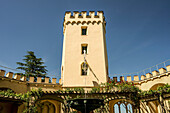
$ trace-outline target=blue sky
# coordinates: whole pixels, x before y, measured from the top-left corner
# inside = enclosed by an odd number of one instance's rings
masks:
[[[49,76],[59,78],[60,74],[60,70],[62,54],[63,33],[63,20],[65,11],[94,11],[103,10],[106,18],[107,25],[106,26],[106,36],[108,56],[109,66],[109,74],[112,75],[116,73],[130,73],[139,71],[152,66],[169,59],[170,53],[170,0],[59,0],[0,0],[0,41],[1,39],[0,65],[6,66],[14,69],[17,67],[16,62],[20,61],[21,62],[23,58],[27,51],[34,51],[37,57],[42,57],[47,67]]]

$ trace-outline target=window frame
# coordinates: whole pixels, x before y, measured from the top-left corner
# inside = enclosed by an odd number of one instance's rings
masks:
[[[87,36],[87,26],[82,26],[81,29],[81,35],[83,36]],[[85,34],[83,34],[83,30],[85,30]]]
[[[86,74],[83,74],[83,66],[84,62],[82,62],[81,65],[81,76],[87,76],[88,74],[89,67],[86,61],[86,63],[85,63],[87,68],[86,72],[87,70]],[[85,73],[85,72],[84,71],[84,73]]]
[[[81,54],[83,55],[84,54],[83,50],[86,50],[86,56],[88,53],[88,44],[81,44]],[[83,46],[85,48],[86,46],[86,49],[83,49]]]

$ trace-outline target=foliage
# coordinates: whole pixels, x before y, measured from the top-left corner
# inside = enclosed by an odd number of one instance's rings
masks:
[[[113,90],[111,89],[114,87],[118,88],[116,89],[115,94],[117,90],[118,94],[119,92],[123,92],[127,93],[130,92],[131,94],[129,98],[135,103],[135,108],[138,108],[140,104],[139,103],[140,99],[142,99],[141,97],[154,96],[160,96],[167,93],[170,93],[170,85],[168,84],[165,85],[157,88],[157,90],[153,90],[143,91],[139,90],[139,88],[134,85],[136,84],[127,82],[120,81],[122,82],[117,82],[109,81],[108,83],[102,84],[98,87],[96,87],[92,88],[91,93],[97,93],[104,90],[107,91]],[[37,110],[38,105],[39,105],[37,100],[43,95],[42,89],[38,89],[38,90],[33,89],[29,92],[22,94],[21,93],[19,94],[15,93],[11,90],[7,89],[9,90],[4,91],[0,91],[0,95],[2,96],[9,97],[13,97],[17,99],[21,99],[21,100],[25,101],[25,106],[27,106],[27,107],[24,111],[24,112],[31,113],[35,113]],[[72,93],[77,92],[84,92],[84,89],[82,88],[67,88],[64,90],[59,90],[55,92],[61,94],[64,92]],[[101,109],[97,109],[100,111],[101,110],[107,110],[107,106],[103,106],[105,107]],[[68,95],[65,101],[68,99],[72,98]],[[78,98],[80,97],[76,97],[74,98]],[[101,89],[104,88],[106,89]],[[97,110],[96,112],[98,112]]]
[[[100,88],[98,87],[93,87],[91,91],[91,93],[95,93],[100,91]]]
[[[141,92],[141,90],[136,86],[134,86],[136,85],[132,82],[123,81],[117,82],[113,80],[109,80],[107,83],[103,83],[98,86],[100,87],[96,87],[92,88],[91,92],[94,93],[94,92],[107,91],[112,91],[127,92]]]
[[[140,92],[140,89],[136,86],[135,85],[133,82],[122,81],[118,83],[116,83],[116,85],[120,91],[125,92]]]
[[[35,104],[37,99],[39,99],[42,95],[43,93],[41,88],[37,89],[39,90],[31,90],[31,92],[27,91],[29,92],[23,94],[21,93],[18,94],[13,92],[13,91],[9,89],[5,91],[0,91],[0,95],[2,96],[15,98],[18,99],[23,100],[26,107],[26,109],[22,112],[25,113],[35,113],[37,110],[37,106]]]
[[[74,88],[73,90],[75,91],[84,92],[84,89],[82,88]]]
[[[20,69],[26,72],[24,74],[22,73],[18,73],[22,75],[22,76],[26,76],[27,78],[31,76],[36,77],[45,77],[46,75],[47,70],[44,68],[47,66],[43,66],[44,62],[43,63],[42,58],[37,58],[34,54],[34,52],[30,51],[26,52],[29,54],[24,56],[25,58],[23,59],[24,63],[18,62],[16,63],[20,66],[16,68],[19,69]]]
[[[158,90],[153,90],[143,91],[139,94],[142,96],[147,96],[156,94],[157,95],[162,95],[164,93],[170,93],[170,85],[168,84],[163,85],[165,86],[160,86],[156,89]]]
[[[141,108],[140,107],[140,100],[141,100],[148,96],[160,96],[164,94],[165,93],[170,93],[170,85],[167,84],[163,86],[157,88],[157,90],[153,90],[143,91],[138,88],[133,82],[122,81],[118,82],[113,80],[109,80],[107,83],[103,83],[98,86],[100,87],[96,87],[92,88],[91,93],[106,92],[112,92],[119,93],[123,92],[128,94],[125,94],[127,98],[128,97],[134,104],[134,107],[137,109]]]
[[[64,90],[59,90],[55,92],[58,93],[62,93],[66,92],[71,93],[77,92],[84,93],[84,89],[82,88],[77,88],[79,87],[75,88],[67,88]]]

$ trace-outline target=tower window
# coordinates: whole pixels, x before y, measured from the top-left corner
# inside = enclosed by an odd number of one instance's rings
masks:
[[[81,75],[87,75],[88,69],[88,64],[84,62],[81,64]]]
[[[80,53],[85,54],[83,53],[87,54],[87,44],[82,44],[82,52]]]
[[[82,35],[87,35],[87,27],[82,27],[81,29]]]

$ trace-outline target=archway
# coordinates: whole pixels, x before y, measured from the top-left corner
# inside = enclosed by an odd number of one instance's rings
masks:
[[[161,113],[162,112],[162,108],[159,102],[157,101],[159,100],[154,100],[156,101],[148,102],[147,104],[150,111],[156,113]],[[150,90],[157,90],[159,86],[160,87],[161,87],[165,85],[164,83],[156,83],[158,84],[153,84],[155,85],[151,86]],[[166,100],[164,102],[164,105],[168,107],[167,103],[169,102]]]
[[[114,112],[112,113],[133,113],[133,108],[131,103],[124,101],[120,101],[115,104],[113,110],[114,108]]]
[[[109,102],[110,106],[110,112],[113,113],[133,113],[133,109],[134,109],[132,102],[130,100],[122,99],[118,99],[116,100],[112,100]]]

